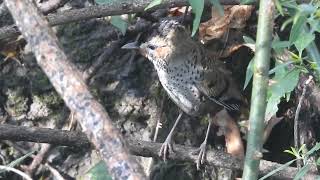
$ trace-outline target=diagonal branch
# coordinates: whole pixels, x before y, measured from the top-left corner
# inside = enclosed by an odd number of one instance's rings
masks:
[[[99,152],[102,158],[107,164],[109,172],[114,179],[145,179],[141,166],[129,155],[125,142],[118,130],[112,125],[112,121],[102,105],[98,103],[91,94],[82,78],[81,74],[72,63],[71,64],[67,57],[60,47],[58,40],[53,31],[48,25],[48,23],[33,4],[33,0],[4,0],[7,6],[20,30],[32,49],[38,63],[45,73],[70,110],[76,114],[79,123],[85,131],[86,134]]]

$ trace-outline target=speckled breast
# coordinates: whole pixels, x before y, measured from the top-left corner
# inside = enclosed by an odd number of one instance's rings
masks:
[[[199,80],[200,80],[200,76],[196,69],[194,69],[183,63],[184,64],[178,64],[167,69],[166,71],[161,69],[157,69],[158,76],[161,83],[164,89],[165,89],[169,96],[179,108],[181,108],[187,115],[196,116],[200,114],[199,109],[202,103],[201,98],[201,94],[196,85]]]

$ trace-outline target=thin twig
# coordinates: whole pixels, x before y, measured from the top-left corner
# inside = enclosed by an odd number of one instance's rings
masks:
[[[0,169],[6,170],[7,171],[11,171],[19,175],[25,179],[28,180],[32,180],[32,178],[31,178],[25,173],[17,169],[11,167],[0,165]]]
[[[299,139],[300,134],[299,127],[299,114],[301,109],[302,103],[303,99],[304,100],[307,87],[307,86],[311,81],[313,78],[312,76],[308,76],[310,77],[305,81],[303,85],[303,89],[301,97],[300,96],[299,100],[295,114],[294,123],[294,143],[295,149],[299,149],[301,145],[300,142],[300,137]],[[303,164],[302,160],[297,160],[297,168],[300,169],[303,165]]]
[[[56,180],[65,180],[65,178],[61,175],[59,171],[51,166],[47,163],[45,163],[45,165],[49,170],[52,174]]]

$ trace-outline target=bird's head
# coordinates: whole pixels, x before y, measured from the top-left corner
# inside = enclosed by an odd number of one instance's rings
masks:
[[[186,32],[185,27],[180,24],[174,20],[167,20],[160,23],[160,25],[155,33],[148,38],[148,40],[140,45],[136,42],[131,43],[127,44],[122,47],[124,49],[138,49],[141,54],[147,58],[156,66],[163,66],[167,65],[171,61],[175,59],[174,57],[186,51],[185,45],[185,40],[190,38],[190,35]]]

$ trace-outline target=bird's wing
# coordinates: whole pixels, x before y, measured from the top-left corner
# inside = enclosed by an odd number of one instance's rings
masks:
[[[197,84],[197,87],[200,91],[202,93],[209,99],[217,104],[222,106],[228,110],[230,110],[234,111],[239,110],[239,105],[238,101],[232,101],[233,99],[233,92],[235,91],[233,82],[230,79],[231,73],[225,69],[224,64],[221,62],[217,60],[213,60],[211,61],[205,59],[201,61],[201,64],[203,68],[202,73],[203,77],[201,81]]]

